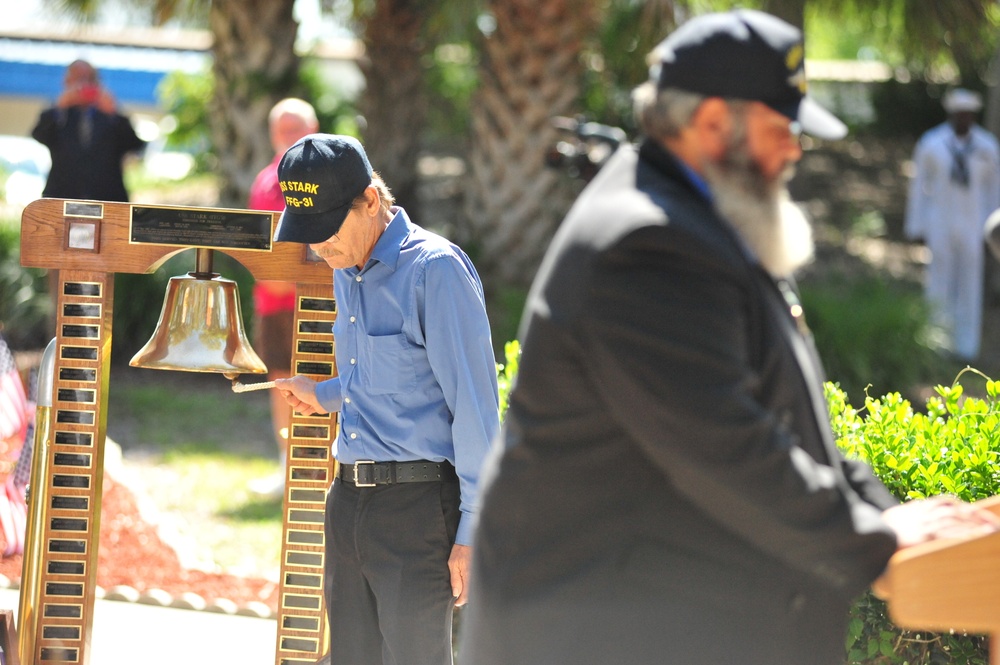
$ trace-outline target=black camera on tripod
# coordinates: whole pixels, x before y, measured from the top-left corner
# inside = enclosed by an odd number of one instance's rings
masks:
[[[549,149],[546,155],[546,166],[563,170],[573,177],[588,181],[592,179],[615,151],[619,145],[627,140],[625,132],[619,128],[594,122],[586,121],[584,117],[571,118],[558,116],[552,119],[552,125],[567,136]]]

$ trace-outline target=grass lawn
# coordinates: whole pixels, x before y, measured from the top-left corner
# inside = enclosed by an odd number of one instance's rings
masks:
[[[182,554],[235,573],[277,576],[280,554],[281,520],[281,499],[267,500],[252,494],[247,487],[250,480],[280,472],[277,450],[272,438],[267,395],[263,392],[236,394],[231,391],[229,381],[219,374],[162,371],[113,367],[109,393],[108,436],[122,447],[125,482],[136,491],[147,512],[179,546]]]

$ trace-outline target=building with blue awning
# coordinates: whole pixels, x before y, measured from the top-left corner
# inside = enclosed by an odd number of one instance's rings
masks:
[[[53,104],[62,91],[66,67],[77,58],[88,61],[98,70],[103,84],[114,96],[122,113],[129,116],[138,134],[151,143],[144,156],[148,168],[151,159],[174,168],[162,151],[166,112],[160,105],[158,89],[166,77],[175,71],[193,75],[207,70],[211,62],[211,35],[208,31],[173,28],[112,28],[95,25],[73,26],[54,25],[50,26],[0,30],[0,169],[11,170],[41,183],[48,168],[48,150],[29,137],[41,112]],[[359,41],[349,37],[319,40],[308,47],[308,56],[320,62],[322,75],[333,87],[350,96],[358,94],[365,83],[356,62],[360,52]],[[18,185],[29,200],[32,195],[29,187]]]
[[[88,27],[59,31],[28,30],[0,31],[0,134],[24,135],[28,133],[41,110],[54,102],[61,91],[66,66],[75,59],[87,60],[99,70],[104,85],[113,93],[124,111],[130,114],[141,113],[156,117],[162,115],[156,89],[168,74],[175,71],[194,73],[205,70],[209,62],[210,35],[204,31],[180,30],[128,29],[109,30]]]

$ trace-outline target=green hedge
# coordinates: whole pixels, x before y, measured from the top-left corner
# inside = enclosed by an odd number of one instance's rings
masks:
[[[839,387],[830,383],[826,384],[826,393],[834,431],[839,446],[847,456],[864,460],[897,498],[907,500],[949,493],[969,502],[1000,494],[1000,401],[1000,382],[986,379],[985,399],[965,396],[960,374],[952,386],[936,388],[937,395],[926,400],[925,412],[917,411],[897,393],[889,393],[880,398],[866,398],[863,410],[853,408]],[[981,636],[904,631],[895,627],[888,618],[885,604],[868,593],[852,608],[849,631],[846,642],[847,661],[850,665],[947,663],[985,665],[988,661],[988,639]]]
[[[506,414],[508,404],[509,392],[512,386],[518,370],[520,355],[520,348],[519,341],[513,340],[506,343],[504,348],[505,356],[505,364],[497,364],[499,394],[500,414],[501,422]]]
[[[53,313],[47,294],[47,270],[20,267],[20,225],[18,220],[0,220],[0,327],[8,344],[15,350],[34,350],[44,348],[48,341],[48,326]]]

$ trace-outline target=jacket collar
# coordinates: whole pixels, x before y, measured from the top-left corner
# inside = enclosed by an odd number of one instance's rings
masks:
[[[639,157],[648,163],[654,168],[673,180],[677,181],[703,199],[711,203],[713,199],[710,189],[704,179],[691,168],[679,160],[676,156],[654,140],[645,138],[639,146]]]

